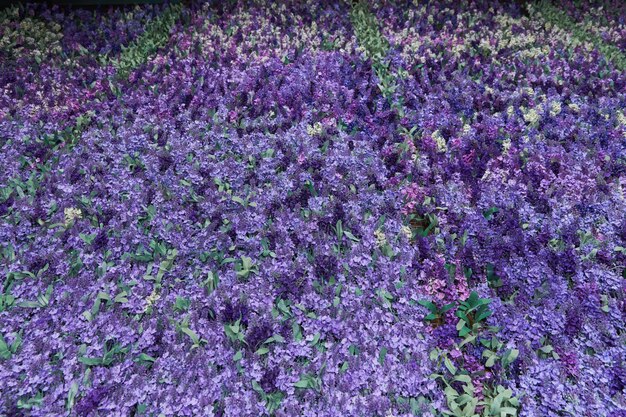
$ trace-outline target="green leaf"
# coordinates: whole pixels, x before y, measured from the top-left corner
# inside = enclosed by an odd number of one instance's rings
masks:
[[[477,306],[479,298],[479,296],[477,292],[476,291],[472,291],[466,302],[460,304],[465,305],[466,305],[469,307],[473,307]]]
[[[348,349],[348,350],[353,356],[357,356],[359,353],[359,349],[357,345],[351,344]]]
[[[500,391],[493,401],[490,408],[491,413],[496,415],[500,414],[500,408],[503,401],[506,396],[510,397],[510,393],[509,396],[507,390],[503,390],[505,391]]]
[[[453,308],[455,304],[454,303],[450,303],[443,306],[440,311],[442,314],[448,311]]]
[[[238,321],[231,325],[228,325],[228,327],[234,334],[238,334],[240,329],[239,320],[236,320]]]
[[[232,325],[227,325],[229,324],[224,325],[224,331],[231,341],[239,341],[244,342],[244,336],[242,332],[240,332],[239,320]]]
[[[459,396],[459,394],[455,389],[448,385],[444,390],[444,394],[445,393],[447,397],[451,397],[455,398]]]
[[[101,358],[81,357],[77,360],[82,363],[88,366],[98,366],[103,364],[103,359]]]
[[[252,259],[249,257],[243,256],[241,257],[243,268],[247,270],[250,270],[252,266]]]
[[[255,353],[260,356],[268,353],[269,352],[269,348],[265,347],[260,347]]]
[[[490,220],[493,216],[493,215],[499,211],[500,210],[496,207],[491,207],[483,212],[483,215],[486,220]]]
[[[554,350],[552,346],[551,345],[548,345],[541,347],[539,350],[542,352],[547,354],[552,352]]]
[[[43,394],[42,392],[38,392],[35,396],[27,399],[28,400],[18,399],[17,404],[17,408],[20,409],[25,409],[29,410],[33,408],[41,406],[41,405],[43,401]]]
[[[174,309],[178,311],[179,311],[183,312],[188,310],[191,304],[189,299],[185,297],[177,297],[175,301]]]
[[[426,300],[420,300],[419,299],[418,304],[423,306],[427,308],[428,310],[432,312],[437,311],[437,308],[435,304],[430,301]]]
[[[97,233],[88,234],[80,233],[79,232],[79,236],[87,245],[91,245],[92,243],[95,239],[97,235]]]
[[[334,296],[333,302],[333,306],[336,307],[340,304],[341,299],[340,298],[336,296],[335,298]]]
[[[457,371],[457,369],[453,364],[448,357],[445,357],[444,360],[444,364],[445,366],[452,375],[455,375]]]
[[[105,300],[106,301],[110,301],[111,298],[110,298],[109,294],[103,292],[99,292],[97,296],[97,299]]]
[[[344,233],[343,231],[342,222],[341,220],[338,220],[335,228],[336,235],[339,241],[341,241],[342,238]]]
[[[344,233],[349,239],[355,242],[359,242],[361,240],[357,238],[351,233],[352,232],[346,230]]]
[[[458,311],[457,309],[456,316],[458,317],[465,321],[467,323],[470,321],[465,312],[460,309]]]
[[[294,320],[294,323],[292,325],[293,336],[295,341],[297,342],[302,340],[303,337],[302,332],[302,331],[299,325]]]
[[[488,310],[486,310],[482,312],[476,317],[476,321],[477,323],[482,321],[492,315],[492,311]]]
[[[128,298],[126,296],[128,295],[126,291],[123,291],[121,292],[115,296],[114,301],[114,302],[119,303],[124,303],[128,302]]]
[[[501,407],[500,410],[500,415],[502,416],[506,416],[508,415],[513,416],[517,416],[517,409],[512,407]]]
[[[68,392],[68,397],[66,403],[66,409],[67,411],[71,411],[73,407],[75,402],[75,398],[78,392],[78,387],[79,389],[78,383],[76,381],[72,382],[72,383]]]
[[[9,347],[3,337],[0,334],[0,358],[3,359],[7,360],[11,358],[12,354],[10,350],[9,351]]]
[[[315,346],[319,341],[321,336],[319,332],[317,332],[314,336],[313,340],[309,343],[311,346]]]
[[[465,337],[459,346],[460,348],[464,346],[469,343],[473,343],[476,339],[477,336],[475,335],[471,335],[471,334],[466,337]]]
[[[469,384],[471,383],[471,379],[469,375],[458,375],[454,377],[453,381],[457,381],[467,383],[465,384]]]
[[[459,332],[459,337],[464,337],[468,335],[471,331],[469,328],[465,327],[463,327]]]
[[[17,306],[25,308],[39,308],[40,306],[39,302],[31,301],[25,301],[18,303]]]
[[[386,347],[382,347],[380,351],[378,360],[381,366],[382,364],[383,366],[387,353],[387,349]]]
[[[608,313],[610,310],[609,303],[609,299],[607,295],[606,294],[602,294],[604,295],[601,295],[601,303],[602,301],[601,311]]]
[[[146,362],[153,363],[157,360],[155,358],[149,355],[142,352],[136,357],[134,361],[137,362]]]
[[[424,320],[429,321],[433,321],[437,319],[439,317],[435,314],[432,313],[425,316]]]
[[[389,258],[393,258],[394,254],[390,244],[388,243],[386,243],[381,249],[382,254],[387,257]]]
[[[200,340],[200,339],[196,332],[187,327],[183,327],[182,329],[181,327],[181,331],[191,338],[191,339],[194,344],[194,345],[198,345]]]
[[[310,381],[309,377],[304,377],[294,384],[294,387],[298,388],[305,389],[309,388]]]
[[[22,344],[22,335],[21,331],[17,333],[16,332],[14,340],[11,344],[9,348],[12,353],[16,355],[17,351]]]
[[[265,392],[257,381],[253,380],[252,383],[251,382],[254,391],[263,396],[265,395]]]
[[[383,299],[383,304],[388,307],[391,306],[391,303],[394,299],[393,295],[386,290],[381,288],[378,292],[379,296]]]
[[[516,360],[519,354],[519,350],[517,349],[508,349],[503,355],[501,360],[502,366],[506,368],[509,365],[514,361]]]

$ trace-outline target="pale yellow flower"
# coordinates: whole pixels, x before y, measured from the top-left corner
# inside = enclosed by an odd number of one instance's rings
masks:
[[[160,299],[160,294],[154,289],[150,295],[145,299],[146,301],[146,305],[143,311],[144,313],[155,303]]]
[[[64,213],[65,225],[66,227],[70,225],[77,219],[81,219],[82,217],[82,212],[79,208],[69,207],[71,208],[66,208],[64,209]]]
[[[441,135],[438,129],[433,134],[432,136],[435,141],[437,145],[438,152],[443,153],[447,151],[447,144],[445,140]]]
[[[573,112],[578,113],[580,112],[580,108],[577,104],[573,103],[570,103],[568,106]]]
[[[376,239],[376,243],[377,247],[383,247],[387,242],[385,234],[380,230],[375,230],[374,233]]]
[[[524,114],[524,120],[529,123],[533,125],[538,123],[540,119],[539,115],[535,109],[530,110]]]
[[[550,103],[550,115],[553,117],[557,116],[561,112],[562,108],[561,107],[561,103],[556,101]]]

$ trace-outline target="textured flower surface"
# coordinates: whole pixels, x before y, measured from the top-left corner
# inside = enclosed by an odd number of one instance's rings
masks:
[[[537,416],[613,417],[626,410],[626,80],[624,51],[626,9],[620,1],[563,1],[561,6],[487,1],[352,2],[301,0],[266,2],[258,0],[91,8],[24,4],[0,10],[0,416]]]

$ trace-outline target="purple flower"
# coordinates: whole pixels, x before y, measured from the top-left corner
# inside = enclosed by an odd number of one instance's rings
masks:
[[[247,305],[242,302],[238,301],[234,305],[229,301],[225,301],[224,308],[222,314],[222,319],[224,323],[234,323],[238,320],[244,327],[248,325],[249,315],[249,310]]]
[[[256,351],[272,334],[272,328],[269,322],[265,321],[262,321],[253,326],[247,331],[246,340],[248,346],[251,351]]]
[[[98,409],[98,407],[106,397],[110,395],[114,391],[115,387],[112,385],[106,385],[91,389],[88,394],[79,401],[76,405],[74,410],[78,416],[87,416]]]

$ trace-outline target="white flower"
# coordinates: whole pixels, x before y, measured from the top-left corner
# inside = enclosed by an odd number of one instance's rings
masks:
[[[533,125],[537,124],[540,119],[539,115],[535,109],[530,110],[524,114],[524,120],[532,125]]]
[[[570,103],[568,106],[573,112],[578,113],[580,112],[580,108],[577,104],[573,103]]]
[[[379,229],[374,231],[376,242],[377,247],[383,247],[387,242],[385,234],[380,230]]]
[[[313,125],[307,125],[306,130],[307,128],[307,133],[312,136],[321,134],[323,130],[322,124],[319,122],[317,122]]]
[[[433,133],[432,137],[436,142],[438,150],[438,152],[443,153],[447,151],[447,144],[445,140],[441,135],[438,129]]]
[[[505,153],[506,154],[509,150],[511,146],[511,141],[509,137],[502,142],[503,149],[503,153]]]
[[[65,208],[64,210],[65,224],[66,228],[68,226],[76,220],[74,219],[78,219],[82,218],[82,211],[78,208],[71,207],[69,208]]]
[[[550,114],[553,118],[554,117],[561,113],[562,108],[561,107],[561,103],[555,101],[550,103]]]
[[[514,108],[513,106],[509,106],[507,109],[507,114],[510,118],[511,117],[514,115]]]

